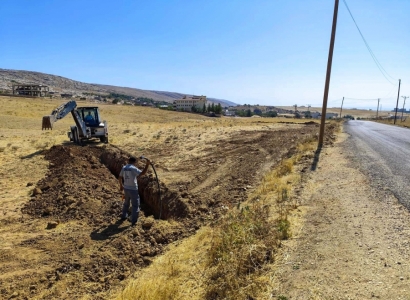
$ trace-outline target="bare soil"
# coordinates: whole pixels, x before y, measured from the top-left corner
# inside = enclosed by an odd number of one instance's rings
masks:
[[[43,155],[48,163],[48,170],[45,177],[37,182],[29,181],[21,183],[31,187],[31,198],[22,208],[20,218],[6,216],[0,217],[1,225],[13,229],[14,242],[4,234],[2,238],[9,246],[3,247],[0,256],[0,298],[39,299],[61,299],[76,298],[105,299],[109,290],[120,285],[122,281],[138,269],[150,264],[153,258],[166,250],[166,245],[195,233],[202,225],[214,222],[230,207],[247,198],[247,194],[255,187],[263,174],[283,158],[291,156],[297,144],[316,135],[317,129],[315,124],[302,125],[286,125],[275,130],[263,129],[234,132],[218,140],[212,140],[198,153],[188,156],[178,164],[171,164],[176,153],[172,145],[165,143],[153,144],[146,149],[160,174],[162,198],[162,220],[155,220],[159,215],[159,203],[155,179],[152,173],[145,177],[139,182],[142,199],[142,211],[136,228],[131,228],[129,222],[118,222],[122,204],[116,176],[129,153],[113,146],[98,147],[91,144],[83,147],[66,144],[54,146],[35,155]],[[23,160],[30,160],[32,156],[25,156]],[[162,162],[155,163],[156,158]]]
[[[376,187],[370,184],[371,179],[362,174],[357,166],[350,158],[345,140],[347,135],[342,133],[334,147],[325,148],[318,162],[316,171],[308,172],[309,178],[300,196],[301,205],[292,217],[293,235],[290,240],[283,242],[275,276],[272,297],[282,297],[279,299],[410,299],[410,267],[409,263],[410,253],[410,213],[397,200],[390,191],[382,186]]]

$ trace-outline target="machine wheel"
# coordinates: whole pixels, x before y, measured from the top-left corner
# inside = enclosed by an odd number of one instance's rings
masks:
[[[78,128],[76,127],[74,127],[73,132],[73,137],[74,143],[79,144],[77,145],[81,145],[81,143],[82,145],[81,140],[79,136]]]
[[[74,128],[71,128],[71,134],[70,141],[74,141],[72,142],[76,143],[75,137],[76,139],[75,132]]]
[[[101,137],[100,138],[100,142],[105,143],[107,144],[108,142],[108,136],[103,136]]]

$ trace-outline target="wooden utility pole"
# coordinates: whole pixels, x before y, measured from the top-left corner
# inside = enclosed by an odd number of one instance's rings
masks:
[[[399,79],[399,82],[398,93],[396,107],[395,111],[394,124],[396,124],[397,113],[398,109],[398,104],[399,100],[400,92],[401,79]]]
[[[339,0],[335,0],[334,12],[331,37],[329,51],[327,69],[326,78],[323,101],[322,110],[321,123],[320,127],[319,136],[318,148],[321,148],[323,144],[324,133],[326,116],[327,105],[329,88],[331,73],[332,62],[334,45],[336,32],[337,20],[338,12]]]
[[[342,118],[342,110],[344,99],[344,97],[343,97],[340,111],[340,118]]]
[[[376,115],[376,119],[378,119],[378,113],[379,109],[380,97],[378,100],[377,112]]]
[[[403,113],[404,113],[406,98],[407,100],[408,96],[402,96],[402,97],[404,100],[402,112],[401,119],[402,123],[403,121]]]

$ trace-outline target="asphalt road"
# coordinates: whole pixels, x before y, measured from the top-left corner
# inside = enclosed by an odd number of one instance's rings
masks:
[[[410,210],[410,129],[388,125],[367,121],[352,121],[345,122],[344,129],[350,136],[346,144],[351,157],[361,170],[369,176],[372,185],[376,186],[380,190],[391,191],[399,201]]]

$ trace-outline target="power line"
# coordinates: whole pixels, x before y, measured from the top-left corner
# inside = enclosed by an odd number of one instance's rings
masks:
[[[375,63],[379,70],[388,82],[394,85],[396,84],[392,82],[387,78],[388,75],[391,79],[395,80],[397,80],[396,79],[389,75],[377,59],[367,42],[363,35],[354,18],[345,0],[343,0],[344,3],[352,19],[362,38],[367,48]]]
[[[397,85],[393,86],[390,92],[383,97],[381,98],[386,98],[392,94],[392,93],[395,89],[396,87],[397,89]]]
[[[371,99],[365,99],[351,98],[346,97],[344,98],[348,100],[352,100],[367,101],[373,101],[378,99],[379,98]]]

